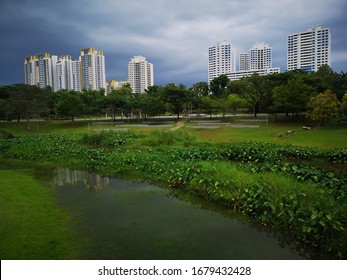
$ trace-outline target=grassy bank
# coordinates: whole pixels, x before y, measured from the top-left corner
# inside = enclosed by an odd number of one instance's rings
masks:
[[[0,170],[0,221],[1,225],[0,234],[0,256],[2,260],[7,259],[74,259],[79,257],[79,247],[76,236],[69,228],[69,215],[57,207],[53,199],[53,191],[43,186],[33,178],[29,171]]]
[[[347,213],[347,180],[344,167],[347,162],[347,149],[322,150],[317,148],[311,148],[260,142],[218,143],[206,142],[193,137],[183,131],[178,131],[174,133],[157,131],[146,136],[127,132],[109,132],[80,134],[36,135],[19,137],[1,141],[0,145],[1,157],[8,158],[51,162],[57,165],[71,166],[93,170],[110,175],[129,177],[157,183],[165,187],[176,188],[244,213],[255,220],[287,237],[302,247],[309,246],[319,258],[347,258],[346,211]],[[334,171],[315,167],[319,164],[334,166]]]

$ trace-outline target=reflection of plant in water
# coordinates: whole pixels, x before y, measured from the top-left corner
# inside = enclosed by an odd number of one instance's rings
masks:
[[[67,168],[62,168],[60,167],[56,169],[57,175],[55,179],[55,185],[59,187],[68,186],[77,187],[79,183],[83,183],[87,190],[99,192],[109,187],[109,178],[104,176],[99,175],[94,173],[90,173],[86,171],[82,170],[74,170]]]
[[[35,136],[17,137],[12,139],[0,140],[0,150],[3,156],[11,158],[48,161],[67,166],[75,166],[104,173],[141,179],[180,189],[244,213],[258,221],[290,236],[302,244],[307,244],[330,257],[343,258],[347,257],[346,217],[347,178],[343,172],[333,171],[347,162],[347,148],[330,150],[255,142],[216,144],[195,142],[193,146],[187,145],[172,134],[164,144],[148,141],[153,135],[136,138],[124,142],[124,147],[113,149],[109,147],[92,146],[81,144],[81,135],[39,135]],[[88,188],[98,191],[104,188],[103,178],[95,178],[84,185]],[[332,172],[314,166],[317,162],[335,166]],[[69,177],[70,184],[75,185],[78,177],[77,171]],[[84,176],[80,175],[81,181],[86,180]]]

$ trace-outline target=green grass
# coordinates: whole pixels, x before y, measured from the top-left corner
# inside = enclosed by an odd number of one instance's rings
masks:
[[[220,142],[237,142],[247,140],[262,141],[279,144],[291,144],[301,146],[317,147],[325,149],[347,147],[345,139],[347,139],[347,123],[334,124],[323,127],[318,127],[309,132],[301,128],[306,125],[303,121],[294,123],[286,121],[280,121],[278,122],[270,121],[268,125],[263,122],[244,122],[240,123],[234,122],[234,118],[221,119],[222,122],[230,122],[234,124],[243,124],[260,125],[260,128],[230,128],[222,125],[220,129],[192,129],[184,127],[178,130],[188,135],[194,136],[203,140],[208,140]],[[29,130],[25,121],[20,123],[14,122],[0,122],[0,129],[10,132],[16,136],[40,134],[58,134],[81,133],[89,133],[94,131],[94,129],[113,129],[115,125],[104,125],[90,124],[95,121],[89,120],[77,120],[73,122],[68,120],[64,121],[31,121]],[[144,135],[149,135],[156,131],[162,132],[168,130],[167,128],[151,128],[131,127],[130,131]],[[191,122],[186,122],[184,126],[195,125]],[[287,131],[296,131],[288,136]]]
[[[0,170],[0,221],[1,225],[0,234],[0,259],[74,259],[78,257],[79,247],[76,236],[69,228],[69,215],[56,205],[53,199],[53,190],[46,188],[36,181],[28,172],[13,170]]]
[[[319,249],[324,254],[337,258],[346,257],[347,238],[345,232],[346,194],[345,172],[331,173],[316,169],[312,166],[301,164],[303,160],[334,166],[329,156],[341,161],[336,167],[344,165],[346,154],[345,150],[335,151],[267,144],[262,142],[316,147],[324,149],[346,147],[347,126],[342,123],[307,131],[302,129],[303,123],[273,122],[269,124],[249,122],[244,124],[260,125],[259,129],[251,129],[222,127],[218,130],[181,128],[173,132],[167,132],[166,129],[131,128],[130,132],[141,133],[136,137],[127,137],[110,133],[92,133],[94,128],[108,128],[108,125],[97,125],[90,127],[87,121],[54,121],[37,123],[38,130],[33,122],[29,132],[25,124],[0,123],[0,128],[12,133],[16,136],[29,135],[34,137],[18,137],[12,140],[3,140],[0,150],[4,158],[47,161],[53,164],[89,169],[108,175],[139,179],[157,183],[165,187],[178,188],[182,190],[244,213],[265,225],[272,227],[302,243]],[[8,217],[17,212],[17,204],[32,210],[22,193],[28,183],[32,190],[39,188],[28,173],[13,171],[15,173],[1,175],[1,187],[5,184],[12,187],[0,191],[2,224],[9,228],[13,236],[22,237],[19,233],[24,231],[19,226],[24,224]],[[70,258],[65,246],[70,241],[64,237],[64,231],[59,231],[63,238],[54,240],[67,240],[58,244],[53,258]],[[35,249],[36,227],[30,229],[30,223],[26,223],[28,235],[26,239],[33,243],[29,247]],[[47,200],[33,199],[39,209],[45,209],[39,204],[52,198],[49,190],[40,189],[40,193],[48,195]],[[63,224],[59,228],[67,229],[63,217],[58,215],[48,218],[58,224]],[[32,220],[23,209],[16,219]],[[5,230],[0,237],[17,246]],[[124,140],[119,144],[112,146],[113,140],[118,135]],[[227,143],[220,142],[238,142],[251,139],[259,142]],[[15,251],[25,247],[22,239]],[[100,136],[110,141],[96,143]],[[17,258],[35,258],[28,254]],[[50,223],[39,221],[49,227]],[[291,129],[295,134],[286,134]],[[75,133],[86,133],[83,137]],[[44,244],[49,248],[50,240]],[[185,126],[194,124],[186,121]]]
[[[332,125],[325,127],[319,127],[309,131],[304,130],[302,123],[295,124],[291,123],[271,123],[268,125],[261,123],[241,123],[244,124],[260,125],[260,128],[231,128],[222,126],[218,129],[196,129],[184,128],[189,134],[202,139],[223,142],[237,142],[246,140],[259,141],[280,144],[289,144],[301,146],[316,147],[326,149],[347,147],[346,138],[347,140],[347,125],[345,124]],[[288,131],[294,131],[294,134],[287,134]],[[192,125],[192,123],[188,123],[186,125]]]

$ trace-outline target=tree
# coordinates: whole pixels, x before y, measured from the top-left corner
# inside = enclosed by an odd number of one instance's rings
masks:
[[[105,97],[105,105],[112,115],[114,121],[115,121],[116,113],[120,112],[121,116],[125,115],[128,116],[128,114],[135,106],[135,97],[132,93],[132,92],[131,88],[129,84],[127,84],[120,88],[121,89],[114,90]]]
[[[191,90],[197,97],[204,96],[208,95],[209,93],[209,86],[207,82],[197,82],[199,83],[195,83],[192,87]]]
[[[210,89],[212,93],[213,96],[217,98],[222,97],[226,97],[228,93],[227,88],[229,81],[228,77],[225,75],[221,75],[221,76],[214,78],[210,83]]]
[[[295,114],[302,112],[306,109],[306,105],[309,99],[313,93],[313,88],[300,79],[289,79],[286,84],[277,87],[273,89],[273,104],[271,107],[273,111],[278,112],[292,113],[292,120],[294,121]]]
[[[104,89],[100,90],[84,90],[81,95],[83,106],[84,104],[83,110],[83,114],[91,116],[92,115],[100,115],[104,106],[105,96]]]
[[[75,117],[82,114],[84,106],[83,101],[81,97],[81,93],[73,91],[70,91],[62,90],[58,92],[60,96],[59,100],[56,105],[56,110],[59,116],[70,117],[73,123]]]
[[[48,106],[48,98],[41,89],[36,86],[19,84],[6,87],[5,91],[7,92],[8,102],[8,110],[13,114],[17,115],[17,120],[19,123],[23,116],[27,119],[28,129],[30,129],[30,125],[29,123],[32,116],[41,114],[49,111]]]
[[[188,100],[188,91],[186,87],[183,84],[177,85],[171,83],[171,84],[166,85],[164,89],[164,95],[165,101],[169,104],[169,108],[172,113],[176,114],[178,119],[179,119],[180,114],[183,110],[185,104]]]
[[[247,105],[247,104],[239,95],[235,94],[231,94],[228,96],[227,103],[229,108],[233,113],[237,113],[238,109],[242,107],[246,107]]]
[[[238,81],[231,82],[230,88],[235,92],[242,98],[244,99],[253,107],[254,117],[256,117],[260,107],[261,103],[267,94],[271,92],[271,86],[270,79],[266,76],[261,76],[255,73],[251,76],[245,77]]]
[[[329,89],[330,90],[334,91],[335,89],[336,80],[337,76],[333,71],[328,65],[323,65],[316,71],[318,72],[313,72],[311,75],[311,81],[313,81],[314,85],[316,88],[317,92],[323,92]]]
[[[347,115],[347,90],[342,99],[340,110],[343,115]]]
[[[314,121],[320,121],[322,126],[324,126],[325,122],[333,118],[338,116],[340,103],[337,98],[335,94],[330,90],[326,90],[325,92],[321,93],[316,96],[311,98],[307,106],[308,108],[309,118],[313,120]]]
[[[147,119],[147,117],[151,117],[156,116],[163,114],[166,110],[164,102],[162,100],[162,96],[161,98],[160,93],[149,91],[148,92],[143,94],[139,94],[136,98],[137,102],[139,108],[143,114],[145,119]]]
[[[217,106],[215,98],[213,98],[210,96],[202,96],[201,99],[201,105],[200,105],[202,110],[206,113],[210,115],[210,118],[212,118],[212,114],[216,112]]]

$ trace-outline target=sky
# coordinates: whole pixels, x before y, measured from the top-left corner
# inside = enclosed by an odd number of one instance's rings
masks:
[[[282,72],[286,71],[287,36],[294,33],[306,31],[309,25],[319,24],[330,29],[332,38],[332,53],[331,66],[335,72],[347,71],[347,0],[169,0],[32,0],[0,0],[0,85],[24,83],[24,57],[45,52],[55,55],[70,54],[74,60],[78,59],[80,49],[91,47],[105,52],[106,80],[126,80],[128,63],[134,55],[141,55],[154,65],[154,82],[158,85],[165,85],[169,83],[182,83],[188,86],[208,79],[208,48],[218,41],[228,40],[235,49],[237,59],[239,53],[248,51],[256,41],[266,41],[272,47],[273,59],[273,67],[280,67]]]

